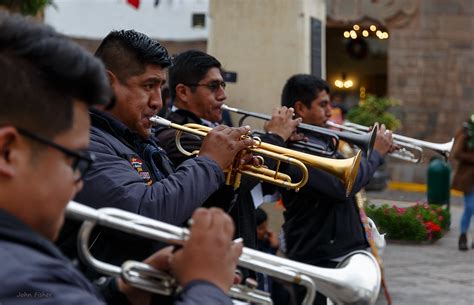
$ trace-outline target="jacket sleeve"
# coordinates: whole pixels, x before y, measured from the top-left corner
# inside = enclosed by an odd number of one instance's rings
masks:
[[[161,180],[150,185],[146,184],[124,155],[117,151],[116,147],[99,135],[92,133],[90,150],[96,155],[96,159],[91,169],[84,179],[84,188],[76,197],[77,201],[86,203],[96,208],[112,206],[158,220],[177,225],[181,224],[191,216],[193,211],[197,208],[215,191],[224,183],[224,175],[217,163],[205,157],[200,157],[186,161],[177,168],[176,172]]]
[[[341,200],[345,200],[346,196],[346,187],[343,182],[333,175],[322,170],[308,166],[309,178],[306,186],[315,190],[329,197]],[[351,193],[348,195],[351,196],[360,191],[369,182],[376,170],[383,162],[382,156],[375,149],[368,160],[365,154],[362,156],[359,169]],[[290,166],[290,176],[294,179],[301,179],[301,174],[295,167]]]
[[[200,305],[204,304],[209,305],[232,305],[232,301],[222,290],[215,286],[205,281],[199,280],[195,280],[188,284],[178,296],[173,305]]]
[[[469,152],[466,150],[467,140],[467,135],[465,131],[465,128],[463,128],[457,132],[455,139],[452,155],[455,160],[462,162],[469,163],[474,165],[474,154],[473,152]]]

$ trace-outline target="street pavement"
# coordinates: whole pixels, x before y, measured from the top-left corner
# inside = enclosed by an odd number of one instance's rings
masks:
[[[458,251],[457,244],[459,232],[459,220],[462,213],[462,197],[452,197],[450,209],[451,213],[451,229],[439,240],[431,244],[417,244],[389,242],[383,255],[386,281],[392,300],[392,305],[474,305],[474,248],[464,252]],[[401,206],[407,206],[419,201],[425,201],[426,195],[421,193],[386,190],[381,192],[368,192],[367,196],[370,202],[377,204],[386,203]],[[269,220],[270,228],[278,232],[283,220],[282,215],[282,208],[271,204],[264,204],[263,208],[269,213]],[[471,224],[469,235],[469,246],[474,236],[474,224]],[[387,304],[381,292],[376,304],[381,305]]]

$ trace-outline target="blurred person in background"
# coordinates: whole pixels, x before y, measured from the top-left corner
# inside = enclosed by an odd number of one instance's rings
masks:
[[[263,209],[257,208],[255,212],[257,228],[257,250],[271,254],[276,255],[279,248],[279,242],[277,234],[269,228],[268,215]],[[275,305],[286,305],[290,304],[291,296],[289,289],[284,285],[286,284],[277,279],[271,277],[263,273],[257,273],[258,281],[258,289],[269,292]]]
[[[452,155],[453,158],[458,161],[458,164],[454,174],[452,188],[464,192],[464,209],[460,221],[460,234],[458,242],[458,246],[459,250],[464,251],[468,250],[468,240],[467,235],[470,225],[471,219],[474,213],[474,112],[471,115],[461,128],[457,130]],[[474,241],[472,246],[474,249]]]

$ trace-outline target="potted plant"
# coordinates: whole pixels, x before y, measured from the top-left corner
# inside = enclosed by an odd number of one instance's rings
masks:
[[[36,15],[41,14],[45,7],[49,5],[54,5],[53,0],[0,0],[0,7],[3,7],[12,12],[16,12],[25,15],[38,16]]]
[[[346,117],[349,121],[366,126],[373,126],[373,124],[377,122],[385,125],[386,128],[394,131],[401,125],[399,119],[397,119],[395,115],[388,110],[394,106],[399,105],[399,101],[395,99],[387,97],[378,97],[374,95],[368,94],[366,99],[360,101],[358,106],[350,109]],[[389,176],[385,164],[377,169],[368,185],[366,186],[366,190],[383,190],[387,185]]]

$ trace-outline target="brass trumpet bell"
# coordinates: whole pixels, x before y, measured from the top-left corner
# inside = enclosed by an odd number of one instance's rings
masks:
[[[352,190],[359,168],[362,155],[362,151],[358,151],[355,157],[344,159],[336,159],[320,157],[297,151],[266,143],[261,143],[260,149],[272,151],[278,154],[290,157],[298,160],[307,165],[322,170],[335,176],[343,182],[346,188],[346,196],[349,196]]]

